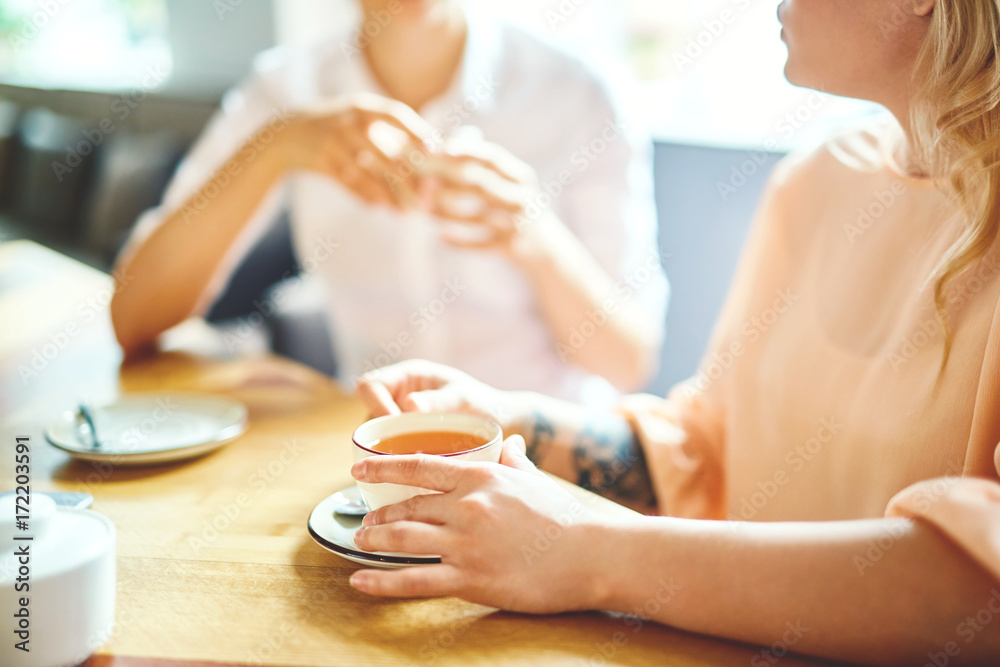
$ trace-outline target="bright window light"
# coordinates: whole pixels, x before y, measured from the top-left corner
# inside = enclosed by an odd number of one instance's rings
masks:
[[[115,90],[139,87],[154,88],[166,81],[171,69],[170,51],[166,37],[167,27],[165,0],[3,0],[0,4],[0,81],[58,88]]]

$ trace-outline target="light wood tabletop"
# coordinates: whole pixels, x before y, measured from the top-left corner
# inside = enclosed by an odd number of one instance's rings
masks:
[[[14,241],[0,246],[0,432],[7,453],[16,434],[31,436],[33,489],[84,490],[95,496],[94,509],[111,518],[118,530],[117,622],[110,640],[88,667],[197,667],[210,664],[310,666],[426,664],[455,665],[747,665],[762,649],[682,633],[637,619],[595,612],[537,617],[502,612],[454,599],[391,600],[370,598],[349,588],[348,576],[359,567],[321,548],[309,537],[305,523],[315,504],[350,483],[350,432],[366,418],[362,406],[329,379],[292,362],[274,357],[212,359],[174,351],[121,367],[107,312],[111,278],[34,244]],[[190,462],[136,469],[78,462],[43,442],[44,423],[84,398],[98,403],[123,393],[187,391],[236,398],[248,407],[249,427],[245,434],[216,452]],[[575,495],[605,512],[629,511],[573,486]],[[0,459],[0,483],[12,488],[12,455]],[[781,665],[819,664],[786,656]]]

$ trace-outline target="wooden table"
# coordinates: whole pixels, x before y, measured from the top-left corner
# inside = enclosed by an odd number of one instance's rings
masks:
[[[453,599],[389,600],[370,598],[351,589],[346,581],[357,566],[321,549],[308,536],[305,523],[312,508],[327,495],[350,484],[350,433],[366,416],[360,404],[324,377],[291,362],[271,357],[225,361],[172,352],[119,369],[120,355],[114,344],[106,304],[111,278],[34,244],[18,242],[0,246],[0,435],[5,453],[15,434],[32,436],[34,489],[86,490],[95,496],[94,509],[110,517],[118,528],[117,624],[112,638],[87,667],[192,667],[208,663],[307,666],[426,664],[449,665],[746,665],[760,649],[685,634],[645,622],[640,629],[623,617],[599,613],[534,617],[503,612]],[[249,431],[218,452],[192,462],[135,470],[76,462],[43,442],[42,425],[82,397],[99,401],[122,393],[163,390],[200,392],[234,397],[249,407]],[[12,456],[3,456],[0,465],[2,487],[12,488]],[[578,489],[579,497],[610,512],[628,511]],[[816,664],[785,657],[781,665]],[[60,331],[70,339],[61,348]]]

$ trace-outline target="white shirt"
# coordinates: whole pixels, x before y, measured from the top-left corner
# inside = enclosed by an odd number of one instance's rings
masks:
[[[440,241],[435,221],[368,206],[335,181],[314,173],[291,173],[261,207],[235,254],[245,251],[248,238],[284,204],[289,207],[296,250],[301,265],[324,284],[340,380],[349,384],[367,370],[408,358],[424,358],[449,364],[499,388],[532,390],[587,403],[608,403],[616,394],[607,382],[573,365],[572,353],[560,355],[526,278],[506,258],[494,253],[453,248]],[[625,119],[607,85],[585,64],[523,29],[503,23],[487,25],[470,16],[469,35],[460,72],[447,92],[421,109],[422,118],[444,133],[469,124],[534,168],[542,185],[557,196],[541,198],[581,240],[619,286],[617,298],[637,301],[662,336],[668,288],[659,257],[650,141]],[[276,48],[258,56],[248,81],[225,95],[222,106],[181,165],[159,208],[147,213],[139,226],[149,229],[185,203],[269,119],[330,97],[361,90],[383,94],[361,55],[349,47],[352,38],[344,36],[307,49]],[[584,343],[592,321],[581,313],[579,339]],[[566,185],[556,191],[561,174]]]

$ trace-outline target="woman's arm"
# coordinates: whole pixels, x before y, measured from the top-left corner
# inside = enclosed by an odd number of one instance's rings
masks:
[[[657,508],[656,498],[642,447],[626,418],[613,412],[588,410],[582,406],[534,393],[513,393],[508,396],[508,418],[504,426],[505,434],[520,434],[526,442],[528,458],[544,470],[640,512],[655,513]]]
[[[624,392],[638,390],[646,383],[657,362],[661,340],[659,324],[642,312],[639,299],[634,297],[635,286],[614,280],[578,238],[554,214],[547,214],[527,223],[511,245],[510,257],[532,284],[542,314],[555,341],[560,359],[602,376]]]
[[[436,179],[437,187],[429,187],[430,211],[440,218],[473,226],[485,237],[471,241],[444,228],[441,238],[458,247],[501,252],[528,279],[561,361],[603,376],[624,392],[641,389],[655,368],[662,340],[662,306],[646,311],[652,302],[639,293],[666,296],[666,284],[655,248],[655,232],[644,264],[620,269],[637,275],[612,276],[587,246],[553,210],[536,205],[543,196],[534,170],[497,144],[460,138],[445,144],[445,151],[434,160],[426,171]],[[609,186],[594,184],[615,205],[595,204],[596,211],[579,212],[581,227],[605,227],[606,243],[615,247],[632,222],[619,219],[625,214],[614,207],[628,194]],[[450,196],[458,189],[478,194],[486,205],[471,215],[456,207]],[[607,174],[609,180],[621,179],[627,163]],[[649,225],[655,229],[655,215],[648,213]],[[620,252],[634,255],[634,246]],[[602,242],[591,238],[591,249]],[[588,173],[597,178],[606,174]],[[586,188],[581,182],[573,187]]]
[[[330,176],[367,203],[399,207],[415,199],[417,188],[412,177],[385,178],[401,172],[401,157],[386,154],[369,136],[369,127],[376,122],[391,124],[419,146],[429,139],[431,132],[415,112],[398,102],[371,95],[343,96],[320,108],[292,114],[276,114],[236,150],[204,185],[161,222],[140,244],[120,259],[117,275],[127,276],[127,282],[119,285],[110,308],[116,335],[127,356],[152,344],[160,333],[193,315],[205,305],[211,283],[226,267],[222,266],[253,215],[274,185],[292,170],[307,170]]]
[[[118,285],[111,303],[111,315],[116,336],[127,357],[152,345],[159,334],[195,314],[209,285],[253,214],[284,171],[274,141],[263,143],[258,134],[227,160],[211,179],[182,206],[170,215],[136,248],[121,258],[115,276],[126,276],[128,282]]]
[[[507,435],[520,434],[525,440],[529,459],[547,471],[641,512],[653,512],[656,508],[656,500],[642,448],[626,418],[609,411],[592,411],[579,405],[532,392],[504,392],[489,386],[451,367],[421,360],[410,360],[368,373],[359,380],[355,390],[374,417],[407,411],[426,412],[469,412],[496,419]]]
[[[934,655],[944,656],[945,664],[983,664],[987,656],[1000,656],[1000,585],[952,542],[925,523],[902,519],[880,519],[817,523],[743,523],[651,518],[626,526],[606,526],[603,539],[616,545],[616,553],[608,553],[598,569],[610,579],[602,588],[608,597],[594,606],[630,613],[645,606],[664,580],[674,584],[669,602],[656,606],[652,619],[682,629],[736,639],[773,648],[760,654],[759,665],[772,665],[783,649],[835,659],[872,664],[925,664]],[[975,618],[984,608],[996,622],[985,624]]]
[[[419,497],[369,513],[356,539],[364,549],[441,555],[443,564],[394,572],[361,570],[350,579],[357,589],[376,595],[412,597],[451,595],[482,604],[533,614],[592,609],[619,611],[695,632],[762,645],[751,666],[775,665],[788,651],[862,663],[921,665],[990,664],[1000,653],[1000,585],[970,558],[928,525],[903,518],[814,523],[735,523],[666,518],[606,519],[591,513],[532,466],[516,436],[506,443],[501,466],[455,461],[438,457],[373,457],[356,464],[351,473],[360,481],[411,484],[443,492]],[[640,631],[641,621],[626,626]]]

